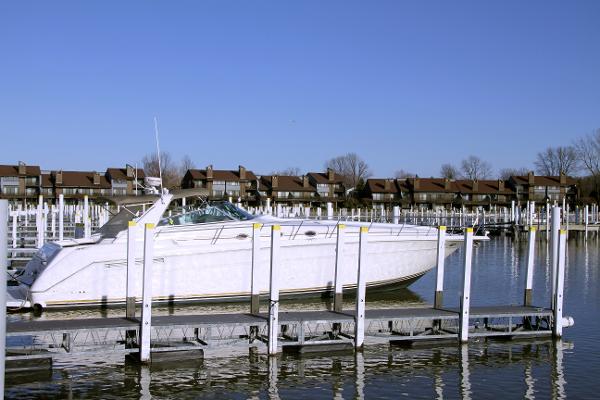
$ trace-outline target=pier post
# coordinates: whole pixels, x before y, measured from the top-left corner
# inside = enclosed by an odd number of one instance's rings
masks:
[[[279,298],[279,278],[278,280],[280,236],[281,229],[280,225],[273,225],[271,229],[270,279],[270,292],[268,328],[268,355],[277,355],[278,324]]]
[[[466,228],[464,239],[464,258],[463,281],[463,287],[460,308],[460,321],[459,332],[460,342],[468,342],[469,328],[470,306],[471,275],[472,263],[473,237],[473,228]]]
[[[356,310],[355,333],[355,348],[362,348],[364,342],[365,330],[366,279],[367,259],[368,231],[368,227],[360,227],[359,246],[359,252],[357,278]]]
[[[399,222],[400,209],[399,206],[394,206],[393,209],[393,222],[394,224],[398,224]]]
[[[150,362],[151,330],[152,295],[152,280],[153,254],[153,244],[154,224],[149,223],[145,224],[144,239],[144,253],[143,276],[143,281],[142,302],[140,336],[141,336],[140,345],[140,362],[145,363]]]
[[[41,248],[43,246],[44,242],[43,216],[43,196],[39,194],[39,200],[36,211],[36,216],[37,244],[37,248]]]
[[[526,267],[526,283],[524,293],[524,306],[532,306],[532,295],[533,275],[533,271],[535,252],[535,248],[536,228],[532,225],[529,230],[528,243],[528,247]]]
[[[346,226],[340,223],[337,227],[336,253],[335,266],[334,291],[334,311],[338,312],[342,311],[343,296],[343,292],[342,271],[344,267],[343,263],[344,255],[345,227]]]
[[[554,309],[554,303],[556,291],[556,282],[558,259],[559,238],[559,234],[561,222],[561,211],[560,207],[553,206],[552,211],[552,216],[551,220],[552,224],[551,232],[552,248],[552,255],[551,259],[552,263],[552,273],[551,277],[552,281],[551,304],[551,308]]]
[[[333,206],[331,202],[327,202],[327,218],[328,220],[332,220],[333,218]]]
[[[438,230],[437,253],[436,278],[436,287],[434,303],[434,308],[441,308],[443,304],[444,271],[445,253],[445,246],[446,226],[439,226]]]
[[[258,284],[259,263],[260,241],[260,231],[262,224],[258,223],[254,223],[252,233],[252,261],[251,270],[251,308],[250,312],[253,314],[256,314],[260,312],[260,297],[259,299],[260,292]]]
[[[59,234],[59,239],[61,242],[64,238],[64,195],[60,193],[59,198],[58,214]]]
[[[126,282],[126,318],[135,318],[135,292],[136,288],[135,279],[136,272],[135,263],[135,243],[136,223],[133,221],[129,221],[127,233],[127,259]]]
[[[584,220],[585,236],[584,240],[587,241],[588,235],[588,229],[589,211],[589,207],[586,203],[584,210]]]
[[[563,324],[563,299],[564,281],[566,257],[566,246],[567,230],[560,230],[559,247],[559,255],[556,279],[556,292],[554,302],[554,316],[553,335],[558,338],[562,336]]]
[[[84,237],[88,239],[91,235],[90,219],[89,200],[88,195],[85,195],[84,198],[83,218],[84,230]]]
[[[0,202],[0,271],[2,271],[2,277],[0,280],[0,298],[2,302],[0,306],[0,399],[4,399],[5,365],[6,333],[6,311],[7,285],[6,272],[8,265],[8,247],[8,217],[9,213],[8,204],[8,200],[2,199]]]

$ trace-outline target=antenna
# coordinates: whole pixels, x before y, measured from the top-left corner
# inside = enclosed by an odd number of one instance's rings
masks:
[[[155,134],[157,150],[157,154],[159,170],[159,176],[161,183],[161,194],[162,196],[163,189],[162,176],[161,161],[159,143],[159,139],[158,126],[157,119],[155,116],[154,118]]]

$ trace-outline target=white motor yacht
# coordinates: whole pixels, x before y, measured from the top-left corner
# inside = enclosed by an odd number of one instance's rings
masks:
[[[359,233],[361,227],[368,226],[368,242],[366,279],[368,288],[394,284],[407,286],[435,266],[437,246],[437,228],[421,226],[329,220],[281,219],[266,215],[254,216],[228,202],[208,203],[177,215],[169,215],[169,205],[175,197],[166,191],[145,209],[140,205],[123,205],[117,214],[89,238],[73,239],[47,243],[39,250],[17,278],[18,285],[9,287],[7,303],[10,308],[32,307],[37,308],[91,306],[126,303],[127,229],[129,221],[136,221],[135,297],[140,301],[142,294],[143,259],[143,226],[148,223],[154,224],[154,256],[152,272],[153,302],[223,301],[240,300],[250,296],[252,269],[252,235],[255,224],[260,224],[260,250],[258,256],[257,284],[262,294],[268,293],[271,225],[280,225],[279,284],[281,296],[295,296],[332,291],[335,271],[337,225],[345,224],[345,243],[342,261],[341,279],[345,290],[356,288]],[[448,235],[446,241],[446,256],[457,249],[462,236]]]

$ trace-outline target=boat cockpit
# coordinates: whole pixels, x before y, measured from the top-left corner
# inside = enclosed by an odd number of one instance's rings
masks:
[[[200,208],[191,210],[180,214],[168,216],[161,219],[158,224],[160,226],[171,225],[169,226],[177,225],[200,224],[216,222],[237,221],[246,221],[254,218],[254,216],[239,208],[227,201],[220,201],[216,202],[204,203]]]

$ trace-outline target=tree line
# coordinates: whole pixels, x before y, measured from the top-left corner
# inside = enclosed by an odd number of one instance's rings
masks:
[[[536,174],[548,176],[569,175],[584,175],[578,180],[584,197],[592,197],[598,201],[600,197],[600,128],[591,133],[574,140],[571,145],[563,146],[549,147],[537,154],[533,163]],[[471,180],[500,179],[506,180],[511,176],[520,176],[527,175],[530,169],[526,167],[515,167],[499,169],[495,175],[491,164],[476,155],[471,155],[461,160],[459,164],[445,163],[440,166],[439,177],[451,179],[467,179]],[[367,162],[355,153],[351,152],[327,160],[324,164],[325,169],[331,169],[341,176],[346,187],[355,191],[361,191],[367,179],[372,177],[372,172]],[[160,156],[160,164],[162,172],[163,184],[167,187],[177,187],[187,170],[195,168],[195,164],[187,154],[177,163],[168,152],[162,152]],[[145,171],[148,176],[160,176],[158,157],[156,152],[143,157],[142,162]],[[284,169],[272,171],[271,174],[297,176],[302,175],[299,167],[289,167]],[[395,174],[395,178],[402,179],[419,175],[400,168]]]

